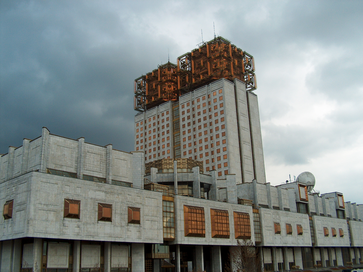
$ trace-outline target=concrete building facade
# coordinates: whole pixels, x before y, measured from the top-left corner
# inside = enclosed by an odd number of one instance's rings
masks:
[[[203,161],[204,171],[216,170],[219,177],[224,177],[229,174],[236,174],[236,183],[248,183],[255,179],[260,183],[266,183],[262,140],[257,97],[252,91],[247,91],[244,83],[236,78],[234,82],[224,79],[220,79],[181,96],[177,102],[170,101],[150,109],[135,116],[135,150],[145,152],[145,163],[164,158],[189,158],[195,160]]]
[[[156,167],[150,167],[145,176],[144,154],[140,152],[127,153],[112,149],[111,145],[103,147],[85,143],[84,139],[73,140],[51,134],[45,127],[40,138],[24,141],[23,146],[17,148],[9,147],[9,153],[1,156],[0,206],[3,212],[0,222],[0,271],[201,271],[223,271],[226,267],[238,269],[240,256],[233,254],[245,245],[254,250],[250,261],[256,271],[287,271],[301,269],[347,266],[352,267],[362,265],[363,243],[363,205],[344,201],[343,194],[339,192],[329,193],[320,195],[312,191],[309,183],[297,181],[275,186],[256,182],[236,184],[236,175],[230,174],[220,177],[215,169],[206,173],[188,159],[164,160]]]

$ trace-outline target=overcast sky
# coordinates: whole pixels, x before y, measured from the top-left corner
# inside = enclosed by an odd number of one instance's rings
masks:
[[[134,79],[156,68],[160,64],[167,62],[169,53],[171,62],[176,62],[177,57],[196,48],[202,40],[207,41],[213,38],[213,21],[215,25],[216,35],[220,35],[254,56],[258,87],[255,92],[258,96],[262,129],[267,180],[276,185],[305,171],[311,171],[316,177],[315,189],[323,193],[338,191],[343,192],[346,200],[363,204],[363,1],[354,0],[338,1],[288,1],[284,0],[274,1],[170,1],[56,1],[52,0],[32,1],[10,1],[0,0],[0,154],[7,154],[9,146],[21,146],[23,138],[33,139],[41,135],[41,127],[47,127],[51,133],[75,139],[85,137],[86,142],[102,145],[113,144],[113,148],[130,152],[134,149],[133,132],[134,121],[133,98]]]

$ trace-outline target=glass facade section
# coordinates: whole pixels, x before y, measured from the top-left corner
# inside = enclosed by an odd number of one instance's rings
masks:
[[[228,211],[224,210],[221,210],[211,209],[211,219],[212,237],[215,238],[229,238],[230,236],[229,220],[229,216]]]
[[[250,239],[251,237],[250,217],[248,213],[238,212],[234,212],[234,218],[235,238],[238,239]]]
[[[184,206],[184,220],[185,236],[196,237],[205,237],[205,219],[204,208],[200,207],[190,206]]]

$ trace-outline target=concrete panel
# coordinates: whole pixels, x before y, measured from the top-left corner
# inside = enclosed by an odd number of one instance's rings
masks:
[[[84,268],[96,268],[100,267],[100,262],[101,246],[99,245],[82,245],[81,250],[81,267]]]
[[[363,245],[363,222],[358,221],[354,221],[350,220],[349,222],[350,228],[351,240],[352,246],[357,247],[362,247]],[[348,233],[347,234],[348,236]]]
[[[113,268],[117,268],[128,267],[128,255],[129,249],[127,245],[117,244],[112,244],[111,251],[112,251],[111,256],[111,267]]]
[[[317,216],[313,216],[313,224],[315,232],[315,236],[316,246],[323,247],[333,247],[350,246],[350,244],[347,224],[345,219],[340,219],[327,217]],[[339,232],[339,228],[343,228],[344,236],[340,238]],[[329,234],[328,236],[324,236],[324,227],[328,228]],[[337,233],[336,237],[332,237],[332,228],[335,228]]]
[[[254,233],[253,220],[252,207],[243,205],[233,204],[194,198],[179,196],[175,196],[176,236],[176,240],[170,243],[177,244],[183,244],[206,245],[223,245],[228,246],[233,245],[237,245],[237,239],[235,239],[234,223],[233,214],[234,211],[248,213],[250,216],[251,240],[254,245]],[[205,237],[185,237],[184,228],[184,205],[195,206],[204,208],[205,220]],[[210,209],[228,210],[229,218],[230,238],[212,238]]]
[[[269,209],[260,209],[261,221],[261,225],[263,236],[263,246],[311,246],[311,239],[308,215],[304,214],[281,211]],[[274,223],[279,223],[281,228],[281,234],[275,234]],[[292,224],[292,234],[286,234],[286,224]],[[297,231],[297,224],[301,225],[303,229],[303,234],[298,236]]]
[[[49,242],[48,244],[47,265],[48,268],[68,268],[69,264],[69,254],[70,244],[68,243],[53,243]]]

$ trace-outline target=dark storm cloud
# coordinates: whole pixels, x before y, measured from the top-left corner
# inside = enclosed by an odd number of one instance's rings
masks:
[[[160,39],[174,47],[178,47],[166,38],[151,35],[136,36],[127,29],[131,26],[110,6],[103,6],[95,2],[44,2],[23,2],[3,7],[1,13],[1,67],[1,116],[0,153],[6,153],[9,145],[22,145],[22,137],[35,138],[40,134],[42,125],[48,127],[52,133],[74,138],[85,136],[87,141],[104,145],[112,142],[116,148],[128,151],[133,150],[133,79],[156,67],[160,60]],[[167,61],[167,50],[163,47],[163,55]]]

